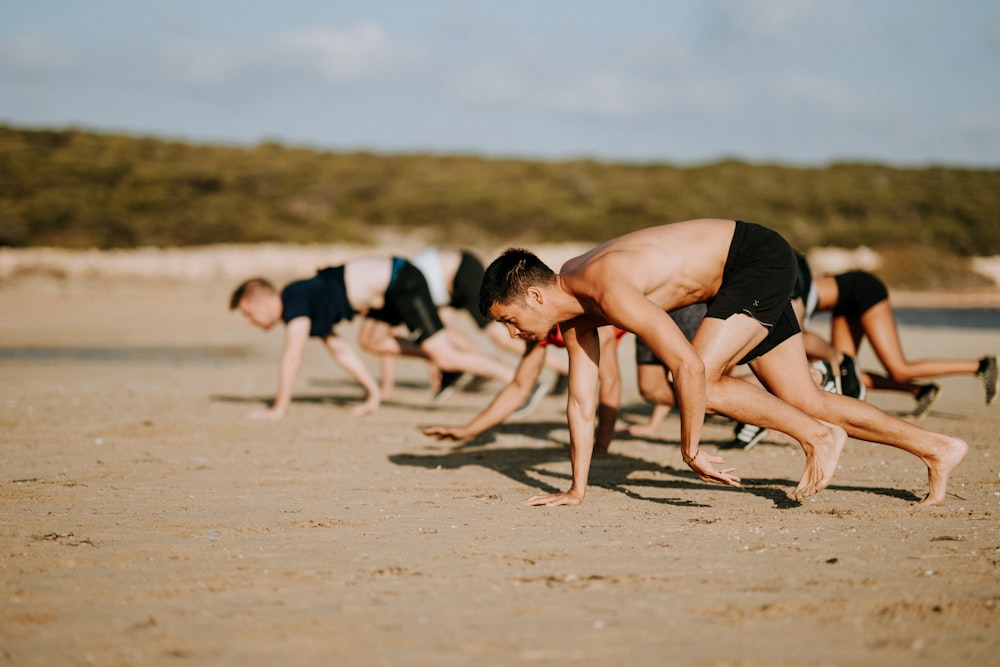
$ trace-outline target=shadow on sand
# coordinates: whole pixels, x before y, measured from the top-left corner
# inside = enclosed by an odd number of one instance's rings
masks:
[[[468,466],[478,466],[497,472],[526,487],[541,493],[557,493],[566,489],[570,483],[567,427],[564,421],[509,424],[503,424],[480,436],[460,445],[430,444],[426,449],[441,450],[433,453],[402,453],[391,455],[388,460],[397,465],[456,470]],[[616,433],[611,452],[606,458],[593,460],[588,485],[616,491],[634,499],[665,505],[687,507],[711,507],[706,504],[676,495],[652,495],[649,491],[677,491],[710,489],[725,493],[748,493],[770,501],[776,509],[792,509],[802,504],[788,497],[788,492],[796,487],[797,481],[768,478],[743,478],[743,488],[725,487],[702,482],[692,470],[665,465],[623,453],[622,441],[635,439],[626,432]],[[886,488],[848,486],[833,484],[824,493],[835,491],[852,491],[915,501],[920,498],[909,491]],[[538,440],[538,446],[493,446],[505,435],[517,435]],[[704,445],[723,446],[727,441],[703,441]],[[561,464],[565,472],[549,470],[550,464]],[[667,446],[680,446],[678,441],[661,440]]]

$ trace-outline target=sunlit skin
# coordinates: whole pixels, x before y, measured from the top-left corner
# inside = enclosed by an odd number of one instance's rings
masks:
[[[952,375],[975,375],[979,366],[979,359],[929,359],[909,360],[903,350],[893,310],[888,299],[877,303],[859,317],[839,314],[831,318],[831,345],[839,353],[857,357],[861,342],[867,337],[875,354],[888,373],[888,377],[868,372],[862,373],[862,379],[869,388],[901,391],[916,395],[922,386],[912,380]],[[823,276],[813,280],[818,292],[817,312],[833,310],[837,306],[840,296],[835,276]]]
[[[282,309],[280,300],[266,299],[245,299],[238,304],[237,308],[249,324],[267,331],[281,321],[281,313]]]
[[[531,339],[528,344],[511,382],[504,386],[485,409],[463,426],[448,426],[436,425],[424,428],[424,434],[440,440],[464,442],[503,422],[529,398],[553,344],[543,346]],[[600,376],[597,423],[594,449],[596,458],[606,456],[613,436],[621,399],[621,384],[617,353],[617,337],[612,327],[602,327],[599,332],[602,354],[599,372]]]
[[[361,344],[367,351],[382,355],[407,355],[429,360],[441,369],[459,371],[507,382],[513,377],[513,370],[503,363],[476,350],[461,349],[453,343],[448,331],[441,328],[417,343],[401,336],[361,336]],[[384,307],[387,291],[392,281],[394,258],[390,256],[369,256],[353,259],[343,265],[343,288],[351,309],[357,314],[368,319],[368,314]],[[285,323],[285,342],[280,363],[278,388],[274,402],[270,408],[253,412],[250,417],[257,419],[279,419],[285,415],[290,404],[295,381],[302,362],[305,346],[310,337],[311,321],[308,316],[298,316]],[[333,357],[366,391],[366,399],[362,404],[351,409],[352,414],[369,414],[377,410],[382,400],[381,389],[354,348],[332,332],[320,339]],[[280,292],[272,286],[259,285],[244,294],[235,306],[249,324],[267,331],[283,320],[284,303]],[[371,328],[362,326],[362,333],[370,332]]]
[[[285,341],[279,368],[278,386],[273,404],[268,408],[255,410],[247,414],[249,418],[257,420],[278,420],[285,416],[291,403],[294,383],[300,368],[306,343],[309,337],[310,321],[305,317],[297,317],[286,324]],[[353,406],[348,412],[353,415],[362,416],[375,412],[381,404],[381,395],[375,380],[368,371],[363,361],[345,341],[332,335],[324,338],[323,343],[334,358],[366,391],[366,398],[361,404]],[[272,290],[261,290],[250,296],[244,297],[236,307],[249,324],[267,331],[282,321],[282,302],[279,294]]]
[[[556,323],[560,323],[571,363],[567,415],[570,429],[573,482],[568,492],[530,497],[526,504],[573,505],[583,502],[593,448],[594,392],[600,355],[595,328],[609,323],[636,334],[670,370],[681,419],[681,456],[702,480],[738,487],[740,482],[731,469],[717,470],[711,464],[722,461],[700,451],[699,442],[706,412],[717,412],[731,418],[784,432],[799,441],[806,456],[805,471],[791,498],[801,501],[830,485],[847,435],[900,448],[920,458],[927,465],[930,490],[921,504],[938,504],[944,500],[948,475],[964,458],[968,445],[960,439],[932,432],[887,414],[860,400],[819,390],[810,373],[801,333],[791,336],[748,365],[769,390],[730,376],[729,371],[769,333],[766,326],[740,312],[721,319],[706,316],[690,343],[666,311],[709,300],[719,292],[736,224],[733,220],[704,219],[653,227],[621,236],[565,263],[550,284],[530,285],[505,304],[493,303],[489,313],[507,327],[511,336],[539,340]]]

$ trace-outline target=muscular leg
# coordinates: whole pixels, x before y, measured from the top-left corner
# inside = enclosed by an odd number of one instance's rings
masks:
[[[795,500],[805,498],[825,488],[832,480],[847,435],[841,427],[814,418],[756,384],[732,377],[729,373],[733,366],[766,336],[766,328],[748,315],[736,314],[725,320],[705,318],[692,342],[706,366],[708,409],[736,420],[783,432],[798,440],[806,456],[805,470],[797,487],[791,495]],[[801,346],[801,336],[797,335],[800,363],[790,363],[784,371],[788,376],[789,385],[810,387],[818,392],[809,372],[804,350]]]
[[[882,301],[867,311],[861,318],[861,323],[871,343],[876,354],[887,370],[894,381],[905,381],[921,378],[961,374],[974,375],[978,369],[979,363],[978,359],[928,359],[912,361],[907,360],[902,349],[894,316],[888,301]]]
[[[856,338],[854,346],[855,352],[852,356],[856,356],[856,347],[866,334],[876,355],[889,374],[890,379],[904,384],[915,379],[953,375],[973,375],[978,371],[979,359],[928,359],[909,361],[903,351],[894,315],[888,300],[883,300],[864,313],[858,322],[851,329],[860,329],[860,337]],[[844,324],[840,324],[834,331],[834,345],[840,349],[843,342]],[[845,318],[839,317],[834,320],[840,320]],[[851,355],[850,351],[842,350]]]
[[[443,329],[435,333],[420,344],[419,348],[425,354],[438,366],[444,371],[463,371],[475,375],[493,378],[506,383],[513,379],[513,370],[501,362],[476,351],[467,351],[456,348],[450,339],[447,331]]]
[[[365,351],[379,355],[400,355],[427,358],[427,355],[418,346],[404,338],[394,335],[392,327],[385,322],[365,317],[359,332],[359,344]]]
[[[816,418],[843,427],[849,435],[856,438],[899,448],[920,458],[928,468],[929,493],[920,504],[938,504],[944,500],[949,473],[964,459],[968,448],[966,443],[960,439],[930,431],[887,414],[867,403],[850,397],[819,390],[813,383],[803,381],[806,365],[804,350],[800,335],[795,335],[750,365],[771,391],[784,400]]]

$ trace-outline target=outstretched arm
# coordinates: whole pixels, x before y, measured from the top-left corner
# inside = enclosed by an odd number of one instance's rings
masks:
[[[367,394],[364,403],[351,409],[351,414],[358,415],[365,415],[375,412],[381,404],[381,391],[376,381],[361,358],[350,344],[334,335],[326,336],[324,341],[337,363],[355,379],[365,390]]]
[[[512,381],[503,387],[485,409],[464,426],[457,427],[437,426],[428,427],[423,430],[424,434],[442,440],[464,441],[474,437],[503,422],[529,398],[545,362],[546,347],[535,343],[529,343],[523,354]]]
[[[704,362],[670,316],[637,290],[623,287],[602,301],[601,305],[609,319],[621,327],[634,332],[669,369],[673,378],[673,388],[681,419],[681,454],[684,461],[703,480],[731,486],[739,486],[739,478],[731,474],[733,469],[718,471],[712,465],[723,462],[721,458],[702,453],[699,446],[707,403],[707,382]]]
[[[310,322],[309,317],[297,317],[288,322],[286,329],[284,346],[279,368],[279,382],[274,402],[269,409],[259,410],[250,413],[249,417],[255,419],[281,419],[286,413],[291,401],[296,378],[302,361],[304,348],[309,336]]]
[[[590,466],[594,447],[594,437],[596,390],[600,360],[600,348],[597,329],[591,326],[580,329],[574,326],[563,327],[563,332],[569,354],[569,388],[567,404],[567,414],[570,436],[571,461],[573,481],[570,489],[564,493],[536,495],[522,502],[528,505],[578,505],[583,502],[586,492]]]

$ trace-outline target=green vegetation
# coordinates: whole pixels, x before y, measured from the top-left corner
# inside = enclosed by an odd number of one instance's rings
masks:
[[[269,144],[251,148],[197,145],[73,130],[36,132],[0,126],[0,244],[19,246],[48,245],[75,248],[117,248],[251,242],[366,242],[377,229],[422,233],[429,243],[489,245],[571,241],[597,242],[643,226],[698,217],[735,217],[774,226],[801,250],[818,245],[887,248],[903,245],[932,248],[959,257],[1000,254],[1000,171],[934,167],[910,170],[872,164],[838,164],[818,169],[731,161],[687,167],[664,164],[617,164],[588,161],[551,162],[452,156],[333,153]]]

